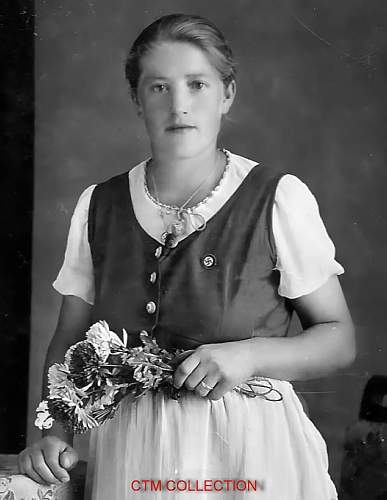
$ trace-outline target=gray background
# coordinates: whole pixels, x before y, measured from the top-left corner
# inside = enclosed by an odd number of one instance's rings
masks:
[[[40,436],[33,426],[34,409],[40,398],[42,367],[46,348],[55,327],[60,297],[51,287],[62,261],[71,214],[79,194],[85,187],[128,169],[149,153],[146,137],[130,99],[123,73],[123,65],[127,48],[142,28],[161,15],[175,11],[200,14],[212,19],[229,39],[238,63],[238,96],[222,134],[222,144],[234,152],[271,165],[273,169],[293,172],[306,182],[317,197],[324,220],[337,249],[337,257],[347,271],[341,279],[357,328],[359,356],[352,368],[336,376],[297,385],[305,394],[313,420],[327,441],[333,478],[337,481],[341,463],[343,439],[346,426],[356,420],[361,395],[366,381],[374,373],[387,375],[386,355],[387,351],[385,285],[387,276],[386,255],[386,167],[385,162],[387,59],[385,26],[387,11],[382,2],[351,0],[328,2],[241,0],[158,1],[90,0],[36,0],[36,118],[32,322],[30,381],[29,442]]]

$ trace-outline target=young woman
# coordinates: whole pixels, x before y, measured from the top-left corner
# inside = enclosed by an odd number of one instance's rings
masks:
[[[250,495],[272,500],[332,500],[338,497],[329,475],[325,441],[306,415],[289,381],[309,379],[330,374],[352,362],[355,355],[353,327],[337,276],[344,271],[334,258],[334,247],[326,232],[313,195],[295,175],[276,173],[258,163],[217,147],[221,122],[233,103],[236,89],[233,54],[219,30],[210,22],[197,16],[173,15],[163,17],[146,28],[135,41],[126,63],[126,74],[139,115],[145,122],[152,156],[125,173],[86,189],[79,199],[71,223],[64,263],[54,286],[64,296],[58,326],[48,351],[46,367],[62,360],[66,348],[82,338],[91,323],[104,318],[115,332],[130,331],[133,345],[138,343],[141,329],[153,335],[161,346],[185,348],[174,377],[176,387],[185,388],[179,403],[160,393],[123,401],[115,417],[91,434],[87,494],[91,499],[174,498],[173,482],[168,490],[149,492],[140,480],[258,480],[261,490]],[[77,459],[70,436],[55,428],[36,444],[20,453],[20,470],[39,482],[68,481],[68,471]],[[283,398],[248,398],[232,389],[253,376],[264,377]],[[294,337],[286,336],[293,309],[298,313],[304,330]],[[244,494],[223,483],[222,496],[236,499]],[[220,493],[197,489],[195,497],[209,498]],[[185,493],[175,492],[180,499]]]

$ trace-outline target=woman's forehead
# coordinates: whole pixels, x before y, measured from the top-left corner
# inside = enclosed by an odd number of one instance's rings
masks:
[[[145,53],[141,59],[141,75],[144,80],[159,78],[172,78],[177,76],[192,77],[206,76],[211,77],[218,76],[217,70],[211,63],[207,55],[202,49],[191,43],[187,42],[164,41],[154,45]]]

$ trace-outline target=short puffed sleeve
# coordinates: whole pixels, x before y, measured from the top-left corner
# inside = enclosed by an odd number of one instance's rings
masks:
[[[81,298],[85,301],[92,305],[94,301],[94,277],[92,261],[88,237],[88,215],[90,200],[95,184],[84,190],[79,199],[72,215],[63,264],[56,279],[52,285],[61,295],[73,295]]]
[[[344,269],[335,259],[335,247],[328,234],[320,215],[318,204],[314,196],[306,185],[294,175],[286,174],[279,181],[275,195],[272,224],[277,251],[277,260],[276,267],[280,272],[280,281],[278,293],[282,296],[292,299],[308,294],[316,290],[327,281],[330,276],[343,274]]]

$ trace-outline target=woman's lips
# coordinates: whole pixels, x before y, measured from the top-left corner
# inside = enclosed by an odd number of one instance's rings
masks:
[[[167,133],[168,132],[177,133],[185,133],[192,130],[196,128],[196,127],[188,125],[173,125],[166,128]]]

